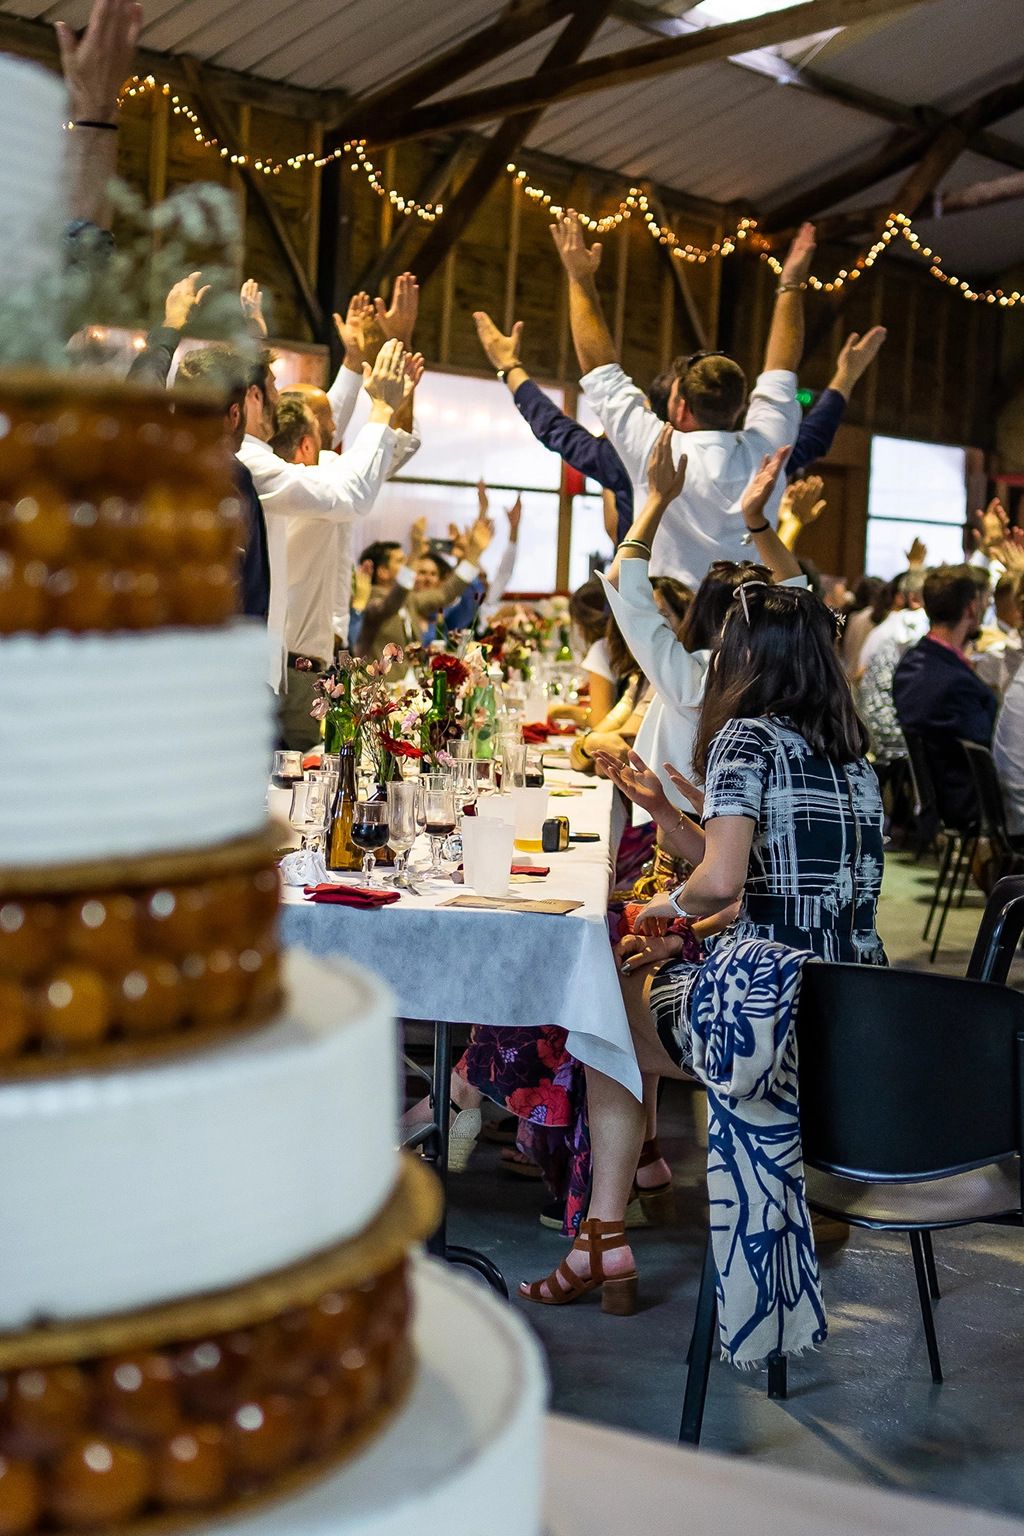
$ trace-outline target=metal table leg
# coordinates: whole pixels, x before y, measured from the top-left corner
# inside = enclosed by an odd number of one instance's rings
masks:
[[[434,1052],[431,1097],[433,1120],[429,1128],[416,1139],[424,1146],[427,1159],[432,1163],[441,1182],[444,1202],[440,1225],[427,1244],[429,1252],[450,1262],[473,1268],[507,1301],[509,1293],[507,1285],[500,1271],[492,1261],[476,1250],[447,1243],[447,1200],[451,1048],[451,1023],[439,1020],[434,1022]]]

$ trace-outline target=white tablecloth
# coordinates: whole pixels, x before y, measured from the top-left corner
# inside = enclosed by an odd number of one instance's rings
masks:
[[[548,786],[589,783],[576,798],[550,798],[548,816],[568,815],[571,831],[600,833],[600,843],[572,844],[565,852],[529,856],[550,866],[550,876],[511,886],[511,892],[524,898],[551,897],[581,900],[584,906],[565,916],[444,908],[440,904],[469,889],[446,881],[431,885],[423,898],[404,893],[399,902],[374,912],[307,902],[300,889],[286,888],[281,916],[283,942],[302,946],[317,955],[342,954],[357,960],[384,978],[396,995],[404,1017],[508,1027],[555,1025],[568,1030],[568,1050],[579,1059],[626,1085],[639,1099],[642,1087],[608,937],[606,914],[612,859],[613,790],[608,781],[585,780],[567,771],[548,771]]]
[[[761,1536],[945,1536],[1024,1536],[1024,1525],[1015,1519],[891,1492],[860,1483],[842,1482],[629,1434],[552,1414],[548,1419],[544,1531],[550,1536]]]

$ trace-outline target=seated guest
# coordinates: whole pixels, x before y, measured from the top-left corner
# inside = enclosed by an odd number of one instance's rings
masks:
[[[1024,657],[1020,629],[1022,622],[1021,592],[1022,576],[1020,572],[1005,572],[997,580],[994,591],[994,622],[984,627],[975,648],[977,654],[974,663],[976,673],[1002,700]]]
[[[1008,832],[1014,836],[1024,834],[1024,668],[1019,668],[1008,686],[997,720],[992,749],[1002,790]]]
[[[869,732],[876,771],[888,769],[895,761],[907,758],[907,750],[897,714],[892,687],[895,671],[907,650],[921,638],[928,626],[922,595],[926,572],[911,570],[889,584],[893,609],[869,635],[863,646],[859,683],[856,690],[859,711]]]
[[[454,602],[477,576],[480,557],[491,541],[493,530],[486,518],[478,518],[467,535],[464,554],[458,565],[445,574],[440,573],[440,558],[422,550],[415,558],[413,569],[402,561],[400,546],[391,546],[390,557],[375,564],[375,583],[363,612],[357,655],[378,659],[389,642],[402,647],[425,644],[424,624]],[[371,545],[361,558],[361,564],[377,547]]]
[[[877,781],[865,755],[867,740],[837,655],[835,618],[809,592],[759,580],[740,581],[707,682],[694,751],[694,769],[704,777],[703,828],[679,812],[665,794],[658,777],[638,757],[631,769],[607,759],[607,771],[620,788],[653,816],[672,851],[694,866],[688,881],[671,896],[658,896],[642,911],[620,949],[627,1011],[642,1076],[684,1078],[691,1059],[687,999],[701,969],[683,952],[684,938],[671,931],[676,918],[712,917],[741,898],[738,920],[713,941],[715,952],[750,938],[766,939],[834,961],[886,964],[874,923],[883,862],[881,801]],[[608,1310],[625,1315],[635,1310],[637,1273],[623,1223],[648,1124],[643,1103],[622,1084],[586,1067],[594,1184],[587,1217],[567,1258],[550,1277],[519,1288],[527,1299],[556,1306],[609,1284]],[[647,1164],[646,1178],[667,1184],[672,1173],[664,1162]],[[700,792],[680,781],[687,800]]]
[[[940,816],[949,826],[966,827],[975,816],[975,792],[960,738],[990,747],[998,705],[994,692],[976,676],[963,647],[977,635],[987,602],[987,575],[983,589],[969,566],[943,566],[927,574],[923,589],[924,608],[930,622],[928,633],[904,655],[893,676],[893,694],[901,727],[919,732],[928,751]]]

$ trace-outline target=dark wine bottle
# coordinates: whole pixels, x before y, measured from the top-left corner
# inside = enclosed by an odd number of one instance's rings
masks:
[[[362,855],[351,841],[351,831],[356,800],[356,783],[354,750],[351,741],[340,746],[338,785],[332,808],[330,832],[327,849],[327,867],[334,871],[350,871],[362,869]]]

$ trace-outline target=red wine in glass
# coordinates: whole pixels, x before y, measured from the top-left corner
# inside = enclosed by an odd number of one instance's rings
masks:
[[[387,845],[389,833],[389,827],[387,823],[372,822],[359,822],[353,821],[350,833],[351,841],[358,847],[367,852],[376,852]]]
[[[426,826],[426,831],[429,837],[445,838],[455,830],[455,821],[443,822],[435,822],[427,821]]]

